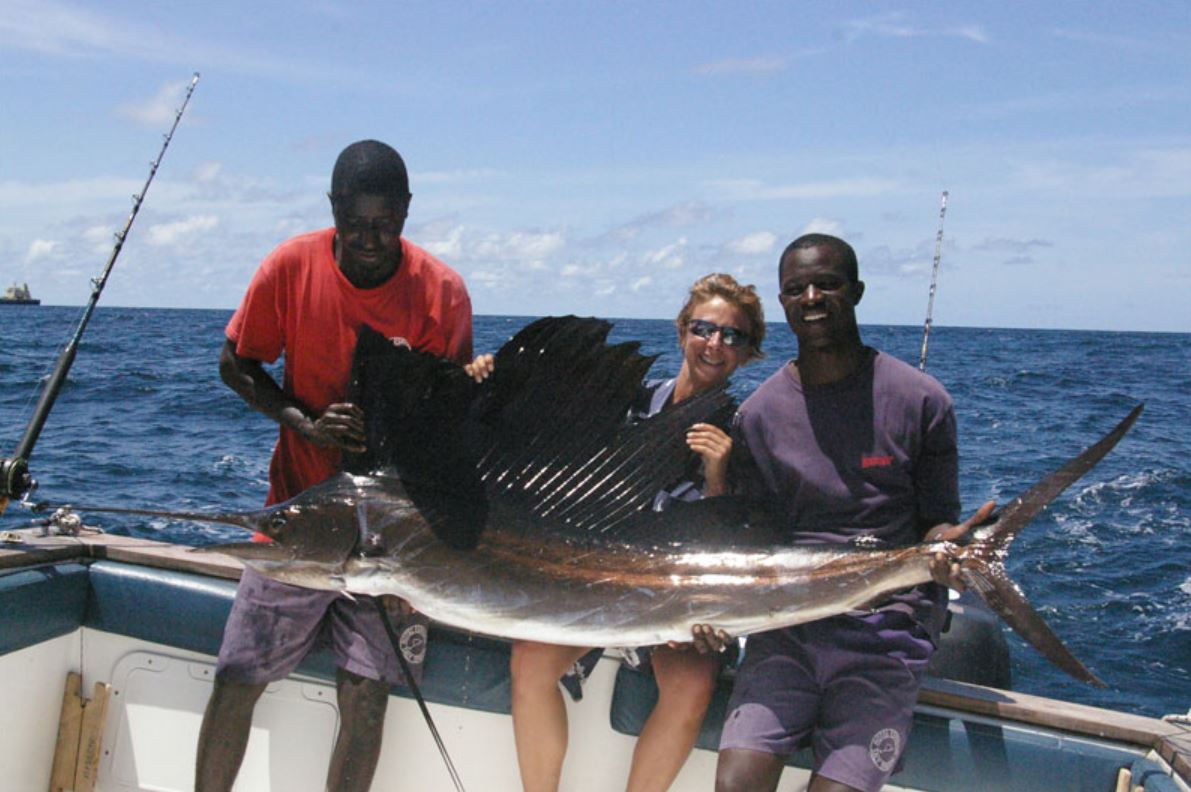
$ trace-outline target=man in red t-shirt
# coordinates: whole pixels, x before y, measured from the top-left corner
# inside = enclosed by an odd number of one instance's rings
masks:
[[[393,340],[467,365],[472,353],[471,304],[462,278],[432,255],[401,237],[411,197],[404,163],[394,148],[370,139],[349,145],[336,160],[329,194],[335,227],[298,236],[281,244],[262,263],[226,329],[227,341],[220,356],[220,377],[250,405],[280,424],[280,435],[270,463],[268,504],[286,501],[338,471],[341,451],[363,452],[365,439],[362,410],[345,400],[358,329],[367,324]],[[327,777],[327,790],[368,790],[376,767],[389,685],[403,680],[381,619],[370,602],[279,583],[246,568],[225,630],[213,692],[204,717],[198,748],[196,790],[204,792],[231,790],[246,748],[255,704],[267,685],[291,673],[323,631],[335,649],[341,725]],[[403,606],[400,645],[417,677],[425,655],[426,621]],[[263,367],[285,354],[283,382],[279,385]]]

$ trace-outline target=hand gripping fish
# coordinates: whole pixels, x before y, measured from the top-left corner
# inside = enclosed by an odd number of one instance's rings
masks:
[[[1095,465],[1137,421],[1141,405],[1105,437],[1002,509],[996,522],[976,529],[967,545],[932,543],[882,550],[843,546],[793,546],[780,541],[784,519],[765,502],[728,495],[651,511],[654,493],[681,477],[692,459],[683,439],[685,427],[731,410],[731,400],[720,390],[701,394],[631,428],[623,420],[652,358],[639,354],[637,343],[607,345],[608,324],[599,319],[543,318],[523,329],[498,351],[494,375],[478,386],[454,363],[397,347],[365,328],[357,347],[350,398],[364,408],[369,451],[346,459],[343,472],[282,504],[251,512],[214,514],[111,510],[241,526],[268,535],[274,543],[239,543],[206,549],[234,555],[270,577],[296,585],[367,595],[398,595],[431,618],[452,627],[500,637],[581,646],[637,646],[688,640],[692,624],[705,623],[737,636],[802,623],[864,607],[896,591],[931,580],[930,558],[940,550],[959,561],[964,581],[1022,637],[1058,666],[1081,681],[1102,684],[1061,642],[1006,573],[1005,560],[1012,539],[1056,496]]]

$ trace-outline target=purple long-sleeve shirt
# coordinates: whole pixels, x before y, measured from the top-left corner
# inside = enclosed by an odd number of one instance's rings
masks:
[[[905,546],[919,541],[930,526],[959,519],[958,460],[954,407],[948,393],[935,379],[891,356],[868,347],[862,365],[846,379],[823,386],[806,386],[797,379],[790,364],[783,366],[742,403],[735,421],[734,479],[744,490],[776,495],[787,517],[790,544],[880,541],[879,546]],[[911,613],[925,626],[934,626],[942,591],[930,584],[892,597],[886,606]]]

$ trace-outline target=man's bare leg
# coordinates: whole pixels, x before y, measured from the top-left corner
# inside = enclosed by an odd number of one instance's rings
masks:
[[[230,792],[242,763],[249,738],[254,707],[265,688],[266,684],[246,684],[221,680],[217,677],[205,711],[198,741],[195,788],[196,792]]]
[[[784,758],[777,755],[742,749],[724,749],[719,752],[715,788],[716,792],[773,792],[779,782],[784,766]]]
[[[330,792],[367,792],[371,785],[380,754],[385,714],[389,695],[389,685],[382,681],[368,679],[340,669],[337,672],[337,691],[340,716],[340,727],[328,771],[326,789]]]

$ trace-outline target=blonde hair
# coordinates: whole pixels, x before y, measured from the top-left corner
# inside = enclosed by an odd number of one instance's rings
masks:
[[[746,362],[764,357],[762,346],[765,333],[765,321],[760,298],[753,285],[742,285],[731,275],[724,273],[711,273],[700,278],[691,286],[688,297],[677,318],[676,325],[680,340],[685,337],[688,323],[696,307],[715,297],[719,297],[739,308],[745,315],[749,324],[748,332],[750,340],[748,347],[749,358]]]

